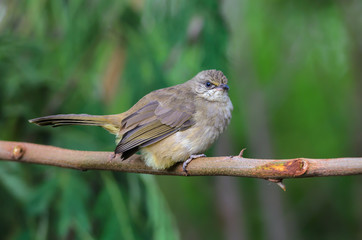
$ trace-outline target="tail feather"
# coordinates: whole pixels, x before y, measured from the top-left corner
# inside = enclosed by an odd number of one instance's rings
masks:
[[[106,123],[106,122],[103,116],[96,116],[84,114],[62,114],[58,115],[54,115],[37,118],[29,120],[29,122],[34,123],[41,126],[46,126],[50,125],[56,127],[56,126],[69,125],[101,125]]]
[[[99,116],[95,115],[81,114],[60,114],[58,115],[54,115],[42,117],[37,118],[29,120],[30,123],[36,124],[40,126],[50,126],[55,127],[71,125],[83,125],[96,126],[100,126],[104,128],[114,134],[118,133],[120,124],[118,124],[119,121],[116,115]]]

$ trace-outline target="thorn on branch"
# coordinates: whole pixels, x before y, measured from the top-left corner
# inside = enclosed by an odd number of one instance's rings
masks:
[[[283,179],[266,179],[269,181],[273,183],[275,183],[284,191],[286,191],[286,187],[284,183],[283,182],[282,183]]]
[[[243,158],[243,154],[246,149],[247,148],[243,148],[240,152],[238,156],[238,157]]]

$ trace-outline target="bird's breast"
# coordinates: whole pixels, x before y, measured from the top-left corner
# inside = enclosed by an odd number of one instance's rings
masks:
[[[177,132],[178,138],[183,146],[190,150],[191,154],[201,153],[207,149],[219,136],[226,128],[230,122],[231,114],[233,107],[230,100],[224,103],[216,102],[209,102],[198,108],[195,113],[193,118],[196,124],[184,131]]]

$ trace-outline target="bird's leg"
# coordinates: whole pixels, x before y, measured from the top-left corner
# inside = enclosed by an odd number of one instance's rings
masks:
[[[188,174],[187,168],[186,170],[188,164],[194,159],[202,157],[206,157],[206,155],[204,154],[200,154],[194,155],[192,154],[183,164],[183,170],[186,174],[187,176]]]

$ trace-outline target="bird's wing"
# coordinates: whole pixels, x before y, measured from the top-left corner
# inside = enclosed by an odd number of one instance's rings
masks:
[[[177,109],[163,106],[157,101],[152,101],[134,113],[122,120],[122,128],[124,131],[122,138],[116,148],[115,153],[122,153],[122,158],[126,159],[133,154],[138,151],[139,147],[144,147],[157,142],[178,131],[186,129],[193,125],[194,123],[192,119],[193,109],[180,106],[177,107]]]

